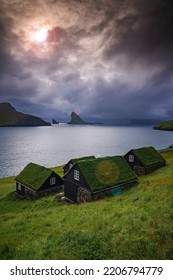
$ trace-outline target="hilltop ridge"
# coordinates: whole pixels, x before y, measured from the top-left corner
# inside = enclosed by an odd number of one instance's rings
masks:
[[[13,112],[11,111],[16,112],[18,112],[16,110],[11,104],[7,102],[2,102],[4,103],[0,103],[0,113]]]
[[[0,127],[13,126],[50,126],[51,124],[36,116],[31,115],[20,112],[17,111],[11,104],[7,102],[2,102],[4,103],[0,103]]]

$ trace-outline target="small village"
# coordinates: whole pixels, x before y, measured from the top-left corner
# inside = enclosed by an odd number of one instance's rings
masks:
[[[124,189],[134,185],[138,183],[138,177],[149,173],[166,165],[166,161],[158,151],[154,147],[150,146],[151,147],[144,147],[130,150],[124,156],[112,156],[96,158],[95,156],[88,156],[69,160],[63,167],[64,176],[61,176],[52,170],[34,163],[29,163],[15,179],[16,183],[16,189],[15,196],[19,199],[37,199],[52,193],[56,194],[61,192],[63,194],[61,198],[76,204],[92,201],[103,198],[108,195],[117,195]]]

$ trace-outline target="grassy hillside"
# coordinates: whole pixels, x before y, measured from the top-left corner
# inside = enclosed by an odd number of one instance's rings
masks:
[[[173,120],[168,120],[170,121],[162,122],[154,126],[154,129],[166,130],[170,131],[168,130],[173,131]]]
[[[130,189],[123,191],[120,196],[111,196],[101,200],[89,203],[82,204],[77,206],[66,202],[56,200],[54,195],[39,199],[34,201],[26,200],[16,200],[12,194],[15,188],[13,178],[0,179],[0,244],[0,259],[173,259],[173,153],[168,153],[163,155],[167,162],[167,166],[160,169],[149,175],[146,175],[139,178],[139,184]],[[55,168],[58,172],[61,168]]]
[[[38,117],[27,114],[22,113],[15,110],[15,108],[11,106],[11,104],[4,102],[5,103],[0,103],[0,127],[7,126],[48,126],[51,124],[47,122]]]

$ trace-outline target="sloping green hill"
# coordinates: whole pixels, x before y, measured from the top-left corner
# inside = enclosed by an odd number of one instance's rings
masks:
[[[0,259],[173,259],[173,253],[173,154],[171,152],[163,155],[167,161],[167,165],[148,175],[139,177],[139,184],[129,189],[123,191],[121,195],[117,196],[111,196],[104,199],[89,203],[85,203],[77,206],[63,201],[56,200],[54,195],[48,196],[35,201],[25,200],[16,200],[12,194],[15,189],[15,184],[12,178],[0,179],[0,222],[2,226],[0,228]],[[63,174],[61,168],[55,168],[54,171],[59,171]]]
[[[158,124],[153,127],[155,129],[162,130],[173,131],[173,120],[168,120],[170,121],[162,122]]]
[[[14,107],[12,107],[10,103],[9,103],[3,102],[5,103],[0,103],[0,126],[47,126],[51,125],[50,123],[46,122],[45,121],[38,117],[16,111]]]

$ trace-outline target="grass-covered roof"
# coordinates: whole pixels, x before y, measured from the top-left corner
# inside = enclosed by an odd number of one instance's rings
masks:
[[[49,169],[42,166],[38,165],[34,163],[29,163],[14,180],[18,181],[26,186],[27,186],[35,190],[38,190],[49,177],[52,173],[53,171]]]
[[[71,160],[72,163],[76,163],[77,161],[86,160],[95,159],[95,156],[86,156],[84,157],[76,158]]]
[[[76,165],[77,164],[82,172],[85,179],[89,185],[92,190],[93,191],[97,191],[102,189],[111,187],[116,186],[123,183],[137,179],[134,173],[131,169],[126,162],[123,157],[119,156],[115,156],[113,157],[108,157],[86,160],[77,161]]]
[[[154,147],[150,146],[151,147],[144,147],[137,149],[133,149],[134,154],[137,156],[144,165],[145,167],[149,167],[149,166],[157,164],[163,162],[165,162],[164,158],[162,156]]]
[[[133,149],[134,154],[137,156],[144,165],[145,167],[149,167],[149,166],[157,164],[163,162],[165,162],[165,160],[162,156],[154,147],[150,146],[151,147],[145,147],[137,149]]]

